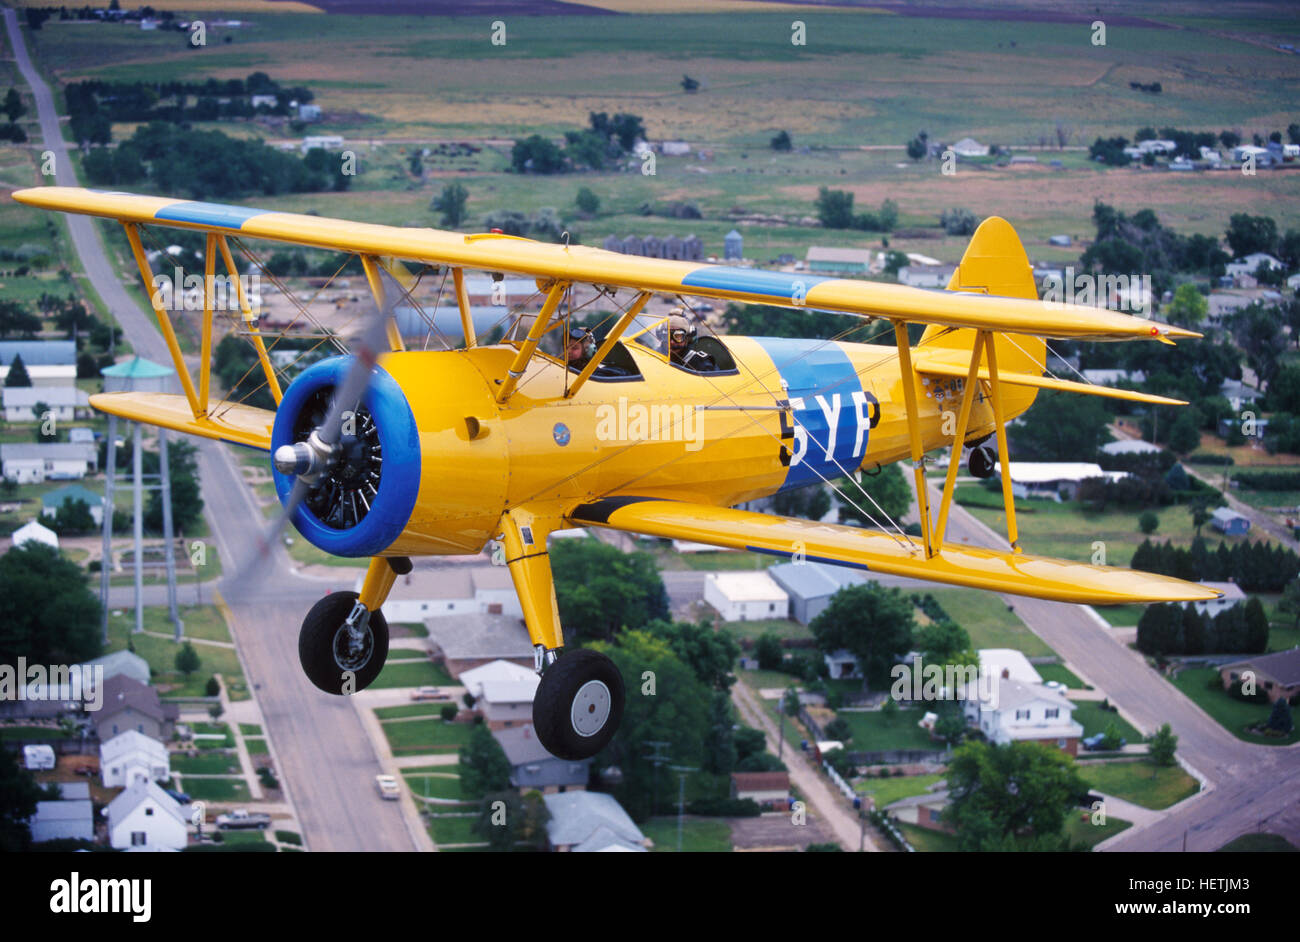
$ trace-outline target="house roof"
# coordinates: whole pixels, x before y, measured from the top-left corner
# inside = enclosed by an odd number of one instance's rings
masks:
[[[1233,582],[1223,582],[1203,581],[1198,583],[1208,588],[1214,589],[1221,592],[1224,597],[1218,601],[1244,600],[1248,597],[1246,595],[1238,584]]]
[[[1068,481],[1075,482],[1096,477],[1108,476],[1096,463],[1074,462],[1029,462],[1011,461],[1010,466],[1012,480],[1019,484],[1043,484],[1058,481]],[[1002,466],[998,463],[997,467],[999,474]]]
[[[75,366],[76,360],[75,341],[63,341],[21,340],[19,341],[0,341],[0,365],[7,367],[11,365],[15,355],[20,355],[25,366]]]
[[[90,408],[90,396],[75,386],[12,386],[4,390],[4,399],[5,409],[30,409],[41,401],[52,408],[58,409],[70,406]]]
[[[1039,684],[1026,684],[1015,680],[997,677],[994,681],[996,685],[996,708],[1001,711],[1012,709],[1037,701],[1044,701],[1072,712],[1077,706],[1057,691]]]
[[[60,793],[63,800],[91,799],[90,788],[88,782],[64,782],[59,784]]]
[[[738,792],[743,791],[760,791],[789,790],[789,773],[785,771],[770,771],[768,772],[735,772],[731,774],[732,782]]]
[[[1300,683],[1300,646],[1288,650],[1256,656],[1240,661],[1220,665],[1220,669],[1229,668],[1250,667],[1260,673],[1265,673],[1273,680],[1283,686],[1289,687]]]
[[[616,840],[643,845],[646,838],[618,802],[609,794],[586,791],[573,791],[563,793],[542,795],[551,817],[546,827],[551,844],[555,846],[579,845],[591,839],[601,827],[607,828]]]
[[[94,464],[97,460],[97,452],[93,445],[81,443],[56,443],[20,443],[0,444],[0,461],[19,460],[63,460],[78,459]]]
[[[101,763],[113,761],[121,756],[132,752],[143,751],[153,760],[168,761],[168,751],[162,743],[135,730],[128,730],[103,743],[100,748]]]
[[[602,825],[598,828],[585,840],[571,848],[572,852],[587,853],[596,852],[603,853],[607,852],[620,853],[643,853],[648,852],[644,846],[620,838],[616,832],[610,828]]]
[[[767,574],[790,595],[805,599],[830,596],[845,586],[860,584],[868,578],[862,571],[847,567],[815,562],[805,561],[801,563],[781,563],[768,568]]]
[[[512,766],[519,766],[531,763],[554,761],[568,761],[558,759],[542,746],[531,725],[517,726],[492,731],[492,735],[497,739]],[[588,765],[591,759],[581,760],[583,765]]]
[[[490,703],[532,702],[540,679],[534,670],[505,660],[495,660],[482,666],[463,671],[458,679],[475,698],[486,698]]]
[[[977,651],[979,662],[979,670],[982,675],[993,677],[1001,677],[1005,669],[1011,679],[1028,684],[1037,684],[1043,682],[1041,677],[1022,652],[1016,649],[981,649]]]
[[[142,683],[148,682],[150,668],[147,661],[134,652],[122,650],[88,661],[80,666],[84,669],[102,666],[105,680],[119,674],[124,674]]]
[[[148,716],[159,721],[174,719],[177,712],[175,705],[163,705],[155,688],[139,682],[123,673],[105,680],[103,705],[97,717],[98,723],[124,709],[131,707]]]
[[[429,638],[442,652],[447,659],[532,657],[533,648],[523,621],[519,617],[503,614],[466,613],[435,616],[425,620]]]
[[[1229,522],[1241,519],[1248,519],[1242,514],[1227,507],[1219,507],[1214,510],[1211,515],[1211,519],[1223,522]]]
[[[154,781],[142,781],[135,784],[125,790],[108,804],[106,811],[110,829],[114,827],[148,799],[152,799],[165,813],[170,815],[183,825],[188,825],[188,821],[179,804],[167,794]]]
[[[1160,446],[1141,440],[1123,440],[1108,443],[1102,446],[1101,450],[1108,455],[1154,453],[1162,452]]]
[[[93,832],[93,803],[88,797],[82,799],[37,801],[36,812],[30,820],[31,834],[33,842],[38,843],[66,835],[69,831],[56,825],[82,824],[87,832]]]
[[[57,547],[58,543],[57,534],[37,521],[33,520],[14,531],[11,538],[15,546],[32,539],[53,546]]]
[[[130,359],[115,364],[102,370],[101,375],[122,378],[151,379],[171,375],[174,371],[169,367],[136,356]]]
[[[707,579],[715,585],[729,601],[735,602],[748,601],[786,601],[789,595],[765,572],[756,571],[750,572],[733,572],[725,571],[708,574]]]
[[[861,264],[865,266],[870,265],[872,257],[872,250],[832,247],[811,246],[806,252],[806,262],[832,262]]]

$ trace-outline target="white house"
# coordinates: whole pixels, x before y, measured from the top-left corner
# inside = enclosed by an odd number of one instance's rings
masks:
[[[77,377],[75,344],[72,340],[60,341],[34,341],[0,341],[0,383],[6,378],[15,356],[20,356],[33,387],[73,386]]]
[[[1158,445],[1138,439],[1111,441],[1102,447],[1101,451],[1108,455],[1160,453],[1163,449]]]
[[[920,265],[914,264],[899,268],[897,275],[899,282],[908,286],[926,288],[945,288],[955,271],[956,266],[947,264],[931,265]]]
[[[1217,590],[1224,594],[1221,598],[1205,601],[1196,601],[1191,603],[1197,612],[1203,615],[1217,615],[1246,601],[1247,597],[1239,585],[1233,582],[1219,582],[1203,581],[1199,584],[1211,589]],[[1183,602],[1179,605],[1185,608],[1189,603]]]
[[[322,149],[329,150],[342,148],[344,143],[343,137],[336,135],[319,135],[315,136],[305,136],[302,140],[300,147],[302,155],[313,149]]]
[[[120,794],[106,808],[110,846],[117,849],[138,849],[179,850],[187,845],[187,820],[181,805],[164,792],[158,785],[151,781],[136,783]]]
[[[0,471],[3,477],[21,483],[41,483],[47,480],[67,480],[80,479],[97,468],[97,452],[93,444],[51,443],[20,443],[0,444]]]
[[[58,538],[56,534],[34,519],[13,533],[11,538],[13,547],[20,547],[30,542],[41,543],[57,550],[59,546]]]
[[[1272,270],[1282,269],[1283,265],[1278,259],[1268,253],[1256,252],[1228,263],[1225,267],[1225,275],[1235,278],[1242,275],[1254,275],[1262,263]]]
[[[770,618],[786,618],[789,610],[788,594],[765,572],[759,571],[707,573],[704,586],[704,600],[718,611],[725,621],[743,621]]]
[[[102,781],[105,787],[129,787],[141,781],[164,781],[171,777],[169,753],[163,744],[135,730],[127,730],[102,744],[100,748],[100,761]]]
[[[33,844],[62,839],[94,840],[93,804],[87,782],[59,783],[60,799],[38,801],[36,814],[29,821]]]
[[[1045,498],[1059,501],[1063,499],[1072,500],[1077,494],[1079,485],[1082,481],[1092,478],[1106,478],[1116,481],[1127,476],[1127,472],[1105,472],[1096,463],[1076,462],[1014,462],[1010,462],[1013,495],[1017,498]],[[995,470],[995,477],[1000,479],[1001,467],[999,462]]]
[[[1083,734],[1083,726],[1072,719],[1075,705],[1062,694],[1039,683],[1024,683],[1013,678],[996,675],[991,678],[991,695],[987,701],[975,697],[965,700],[966,718],[979,728],[990,742],[1001,745],[1017,742],[1036,742],[1057,747],[1071,755],[1077,754],[1078,740]]]
[[[1251,525],[1249,518],[1238,512],[1227,507],[1219,507],[1212,512],[1210,522],[1212,526],[1226,535],[1243,535],[1249,532]]]
[[[433,617],[464,614],[497,614],[523,618],[523,613],[507,567],[501,566],[467,566],[417,567],[408,574],[397,578],[381,610],[389,623],[417,623]],[[359,593],[364,576],[358,575],[355,587]]]
[[[951,145],[950,149],[959,157],[974,157],[987,156],[990,151],[990,146],[982,144],[970,137],[966,137]]]
[[[74,484],[58,488],[43,495],[41,499],[42,503],[42,517],[55,518],[59,511],[69,502],[80,500],[86,504],[92,518],[96,525],[102,524],[103,508],[103,500],[102,496],[80,485]]]
[[[553,850],[561,852],[644,852],[650,842],[614,797],[604,793],[586,791],[567,791],[563,793],[542,795],[550,816],[547,826],[549,842]]]
[[[1026,684],[1042,684],[1042,678],[1023,653],[1017,649],[979,649],[977,653],[981,675],[992,677],[1005,677]]]
[[[3,407],[5,420],[9,422],[28,422],[43,421],[46,413],[51,413],[57,421],[71,421],[88,416],[91,411],[88,394],[75,386],[12,387],[3,389]]]
[[[505,729],[532,723],[532,705],[540,679],[534,670],[506,660],[496,660],[481,666],[463,671],[458,678],[475,700],[475,708],[481,712],[489,729]]]

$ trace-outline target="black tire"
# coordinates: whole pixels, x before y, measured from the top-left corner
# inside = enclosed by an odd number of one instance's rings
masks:
[[[360,659],[353,661],[336,656],[335,648],[344,624],[358,597],[356,592],[337,592],[324,597],[313,606],[304,620],[299,636],[299,656],[304,672],[316,687],[330,694],[341,695],[345,693],[345,672],[353,671],[353,679],[347,692],[352,693],[365,689],[374,681],[384,666],[389,646],[388,627],[381,611],[370,612],[368,624],[369,648]]]
[[[609,657],[594,651],[579,649],[565,652],[543,672],[533,705],[533,722],[539,741],[552,755],[565,760],[579,760],[592,757],[607,745],[619,727],[624,712],[625,690],[621,674]]]

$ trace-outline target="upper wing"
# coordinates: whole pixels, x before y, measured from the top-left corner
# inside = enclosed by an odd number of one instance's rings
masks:
[[[881,573],[1063,602],[1104,604],[1195,601],[1218,598],[1221,594],[1204,586],[1156,574],[946,543],[940,552],[927,560],[921,551],[885,533],[738,510],[645,497],[609,497],[577,507],[568,516],[575,524],[599,526],[666,538],[677,538],[730,548],[839,564]]]
[[[12,197],[23,204],[144,224],[196,229],[376,256],[393,256],[422,262],[529,275],[545,281],[588,283],[746,302],[829,310],[841,313],[887,317],[904,321],[1053,337],[1108,340],[1198,337],[1198,333],[1105,309],[1022,298],[930,291],[892,284],[630,256],[588,247],[547,244],[500,234],[463,234],[436,230],[395,227],[225,205],[65,187],[43,187],[16,191]]]

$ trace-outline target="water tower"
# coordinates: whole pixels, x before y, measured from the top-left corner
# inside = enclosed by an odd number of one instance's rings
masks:
[[[159,474],[143,475],[142,425],[134,423],[132,472],[133,504],[135,632],[143,632],[143,492],[147,489],[161,491],[169,616],[175,627],[175,639],[180,642],[184,628],[177,609],[176,580],[167,439],[165,429],[157,428],[159,447]],[[112,564],[112,527],[114,491],[117,483],[116,458],[117,427],[118,417],[110,414],[108,420],[103,521],[103,553],[101,565],[102,631],[104,643],[108,641],[109,594]],[[137,356],[102,370],[105,392],[170,392],[174,370]],[[149,486],[143,482],[146,477],[157,481]]]

